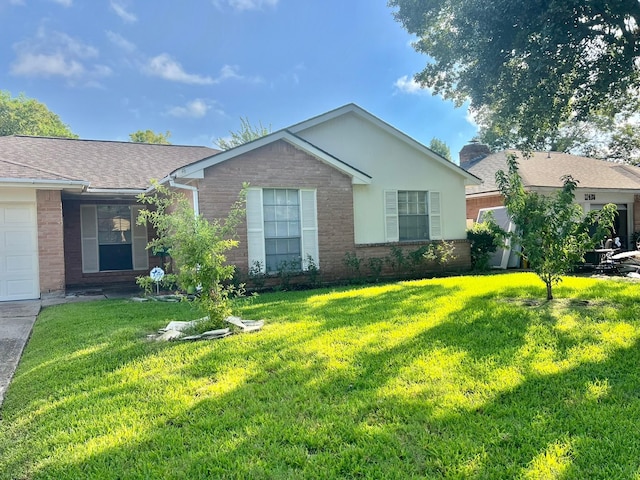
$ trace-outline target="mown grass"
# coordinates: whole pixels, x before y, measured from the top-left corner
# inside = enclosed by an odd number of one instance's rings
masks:
[[[558,300],[543,303],[544,287],[533,274],[507,275],[437,279],[359,288],[268,294],[237,304],[243,318],[267,320],[263,331],[210,342],[186,343],[150,343],[144,337],[172,319],[188,320],[198,315],[183,304],[106,301],[46,308],[41,314],[0,413],[0,479],[161,478],[519,478],[603,479],[640,477],[640,301],[640,284],[569,277],[554,291]]]

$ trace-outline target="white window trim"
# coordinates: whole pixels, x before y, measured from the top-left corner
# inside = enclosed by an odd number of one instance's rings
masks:
[[[398,200],[398,190],[384,190],[384,215],[385,237],[386,242],[399,242],[399,223]],[[428,192],[429,202],[429,238],[424,241],[435,240],[439,240],[443,238],[442,226],[441,203],[441,193],[437,191],[432,191],[422,190]],[[405,191],[417,191],[415,190],[402,190]]]
[[[263,188],[250,188],[247,190],[246,205],[247,237],[248,265],[249,270],[254,270],[258,263],[260,266],[260,273],[266,273],[266,258],[264,228]],[[319,268],[318,228],[317,223],[317,189],[298,189],[300,212],[301,238],[302,268],[305,272],[309,267],[309,255],[313,260],[314,264]]]

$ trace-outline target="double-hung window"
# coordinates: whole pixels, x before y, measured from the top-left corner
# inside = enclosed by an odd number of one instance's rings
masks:
[[[385,235],[386,241],[409,241],[442,239],[440,193],[432,191],[398,190],[388,190],[384,192],[385,218]]]
[[[275,272],[282,269],[297,271],[302,270],[301,255],[301,239],[300,206],[299,191],[292,189],[263,189],[263,206],[266,272]]]
[[[316,196],[315,189],[265,188],[250,188],[247,193],[246,209],[249,268],[255,270],[259,265],[261,272],[274,273],[284,269],[289,270],[306,270],[311,259],[318,266],[318,250]]]
[[[148,268],[148,255],[146,250],[147,236],[146,227],[136,224],[137,215],[140,207],[129,205],[104,205],[81,205],[81,214],[82,268],[84,273],[91,273],[107,271],[139,270]]]
[[[398,211],[399,241],[416,240],[425,240],[429,238],[428,192],[424,191],[398,191]]]

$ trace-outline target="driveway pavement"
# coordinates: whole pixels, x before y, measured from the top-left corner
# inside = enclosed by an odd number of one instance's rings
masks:
[[[41,304],[40,300],[25,300],[27,301],[7,302],[0,302],[0,406],[2,403],[5,392],[19,362],[23,350],[29,338],[34,323],[41,308]]]

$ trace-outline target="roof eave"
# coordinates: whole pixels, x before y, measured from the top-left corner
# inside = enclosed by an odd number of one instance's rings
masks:
[[[0,178],[0,187],[17,187],[22,188],[37,187],[38,189],[59,190],[65,190],[84,191],[89,185],[89,183],[84,181],[68,180],[41,179],[33,178],[8,178]]]
[[[201,176],[200,172],[212,166],[234,158],[280,140],[284,141],[292,145],[305,151],[311,155],[351,177],[353,184],[370,184],[372,179],[368,174],[359,171],[354,168],[330,155],[286,130],[281,130],[231,149],[225,151],[208,158],[184,167],[179,168],[169,175],[173,178],[197,178]]]

